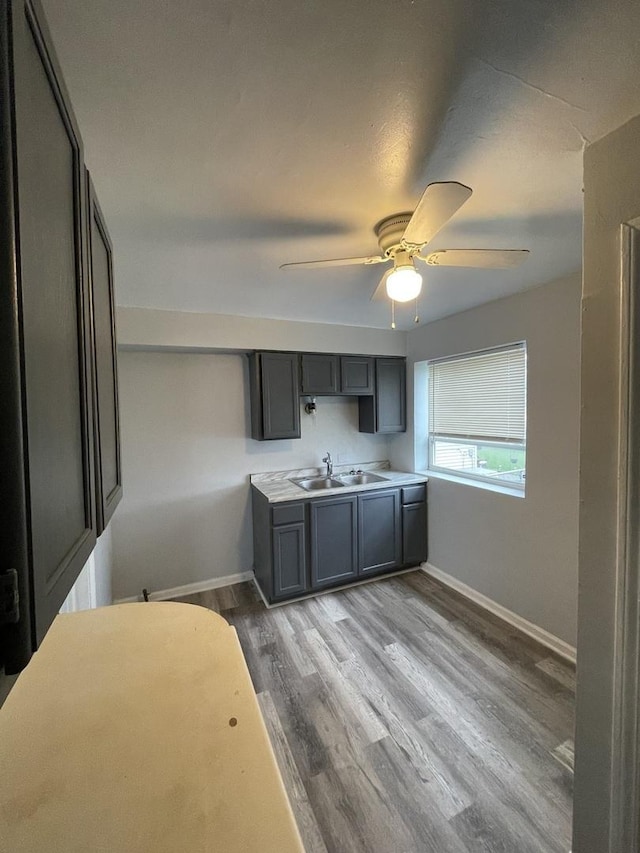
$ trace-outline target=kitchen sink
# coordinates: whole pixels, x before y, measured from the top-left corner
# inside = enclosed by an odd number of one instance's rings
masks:
[[[361,472],[363,473],[345,474],[336,475],[336,476],[342,484],[353,486],[379,482],[385,482],[387,478],[368,472]]]
[[[317,477],[315,478],[311,478],[299,480],[292,480],[293,483],[308,491],[322,490],[344,486],[346,483],[331,477]]]

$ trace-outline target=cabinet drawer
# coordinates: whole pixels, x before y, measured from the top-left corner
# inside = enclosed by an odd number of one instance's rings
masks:
[[[272,525],[277,526],[304,521],[304,503],[299,503],[287,504],[273,507],[271,517]]]
[[[419,485],[403,487],[402,490],[402,505],[421,502],[426,501],[426,484],[419,484]]]

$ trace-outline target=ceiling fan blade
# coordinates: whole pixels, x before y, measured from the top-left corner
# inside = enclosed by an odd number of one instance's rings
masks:
[[[516,268],[526,260],[529,254],[529,250],[510,250],[449,249],[432,252],[425,257],[417,256],[423,261],[430,265],[460,267],[468,267],[482,269],[509,269]]]
[[[318,260],[305,262],[287,263],[280,266],[280,270],[289,270],[297,268],[302,269],[309,269],[353,265],[369,265],[389,262],[392,259],[382,256],[370,256],[368,257],[344,258],[336,259]]]
[[[380,301],[383,299],[387,298],[386,286],[386,282],[388,277],[392,271],[392,268],[384,273],[380,281],[372,293],[370,299],[372,301]]]
[[[430,242],[433,238],[473,193],[469,187],[456,182],[444,182],[428,184],[405,230],[402,241],[407,246],[422,246]]]

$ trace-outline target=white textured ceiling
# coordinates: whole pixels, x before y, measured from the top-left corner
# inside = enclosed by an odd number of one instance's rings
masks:
[[[371,227],[385,215],[413,208],[428,181],[457,180],[474,188],[474,196],[432,243],[432,248],[529,248],[532,256],[520,270],[491,272],[427,268],[420,310],[422,323],[573,272],[580,267],[582,150],[584,145],[640,112],[640,2],[627,0],[273,0],[42,0],[84,138],[87,158],[116,248],[117,301],[120,305],[283,318],[382,327],[389,325],[389,304],[368,301],[381,273],[378,266],[282,273],[278,267],[282,262],[373,253],[378,247]],[[403,309],[400,325],[411,325],[411,310]]]

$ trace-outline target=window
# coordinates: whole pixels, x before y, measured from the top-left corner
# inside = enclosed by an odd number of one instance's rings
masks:
[[[526,344],[520,344],[429,362],[428,369],[429,469],[524,489],[526,469]]]

